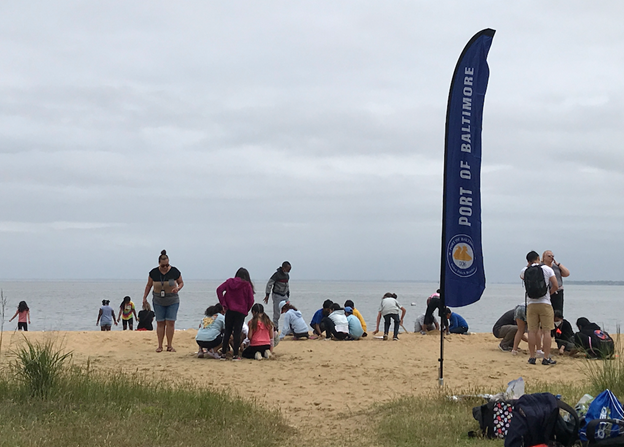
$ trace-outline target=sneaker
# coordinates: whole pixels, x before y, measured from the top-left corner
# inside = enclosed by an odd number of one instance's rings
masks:
[[[420,331],[420,334],[423,335],[427,335],[427,332],[423,331]]]
[[[197,358],[204,358],[204,354],[203,350],[199,350],[197,354]]]
[[[217,358],[222,361],[223,361],[227,360],[227,356],[222,354],[221,355],[217,354],[219,356],[214,358]]]
[[[397,337],[393,337],[393,341],[397,341],[400,339]]]
[[[498,346],[501,351],[506,352],[512,351],[512,348],[510,347],[503,347],[500,343]]]
[[[383,340],[387,340],[388,339],[388,335],[386,334],[383,335]]]
[[[254,357],[256,361],[257,360],[262,360],[262,355],[259,351],[257,352],[256,352]]]
[[[218,353],[210,351],[209,350],[206,354],[211,357],[215,359],[221,359],[221,357]]]
[[[537,350],[536,355],[537,358],[544,358],[544,352],[541,350]]]
[[[265,350],[264,353],[264,358],[266,359],[270,359],[272,355],[270,351],[271,350]]]
[[[237,355],[238,356],[233,356],[232,359],[232,361],[240,361],[241,359],[241,357]]]
[[[544,358],[542,361],[542,365],[555,365],[557,363],[556,361],[551,359],[552,358]]]
[[[528,361],[529,364],[534,365],[536,364],[536,358],[529,358]]]

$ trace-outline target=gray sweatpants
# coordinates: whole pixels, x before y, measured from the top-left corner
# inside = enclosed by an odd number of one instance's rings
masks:
[[[275,328],[279,330],[279,321],[281,313],[279,307],[279,303],[284,300],[288,300],[288,297],[283,295],[275,294],[277,293],[272,293],[273,307],[273,323]]]

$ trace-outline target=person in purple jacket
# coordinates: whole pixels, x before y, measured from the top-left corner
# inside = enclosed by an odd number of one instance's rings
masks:
[[[229,348],[229,340],[231,335],[233,335],[233,355],[232,360],[240,360],[239,351],[240,338],[243,324],[245,319],[254,303],[254,296],[255,290],[248,271],[241,267],[236,273],[234,278],[230,278],[217,288],[217,295],[219,301],[226,311],[225,318],[224,340],[221,359],[224,360]]]

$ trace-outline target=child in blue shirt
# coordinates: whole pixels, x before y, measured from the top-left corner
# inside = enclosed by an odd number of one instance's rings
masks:
[[[225,327],[225,323],[224,310],[222,304],[217,304],[207,308],[205,312],[205,316],[201,322],[196,337],[196,341],[199,347],[198,352],[198,358],[202,358],[207,355],[216,359],[222,358],[217,352],[218,348],[222,345],[223,341],[222,333]]]
[[[323,323],[324,318],[328,316],[331,312],[333,304],[332,300],[325,300],[322,308],[316,311],[309,325],[313,328],[313,333],[318,336],[322,336],[322,333],[327,331],[327,329],[324,322]],[[327,334],[329,339],[331,334]]]
[[[347,317],[349,332],[349,339],[356,340],[360,339],[363,336],[364,332],[362,325],[360,321],[353,313],[353,307],[348,306],[343,309]]]
[[[445,312],[448,322],[447,333],[462,334],[466,334],[468,331],[468,325],[465,319],[458,314],[451,311],[450,308],[446,307]]]

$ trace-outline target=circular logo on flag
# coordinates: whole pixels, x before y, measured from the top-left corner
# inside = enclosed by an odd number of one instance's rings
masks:
[[[452,237],[448,245],[447,252],[447,262],[451,271],[461,277],[469,277],[476,273],[477,267],[474,262],[474,245],[470,236],[463,234]]]

